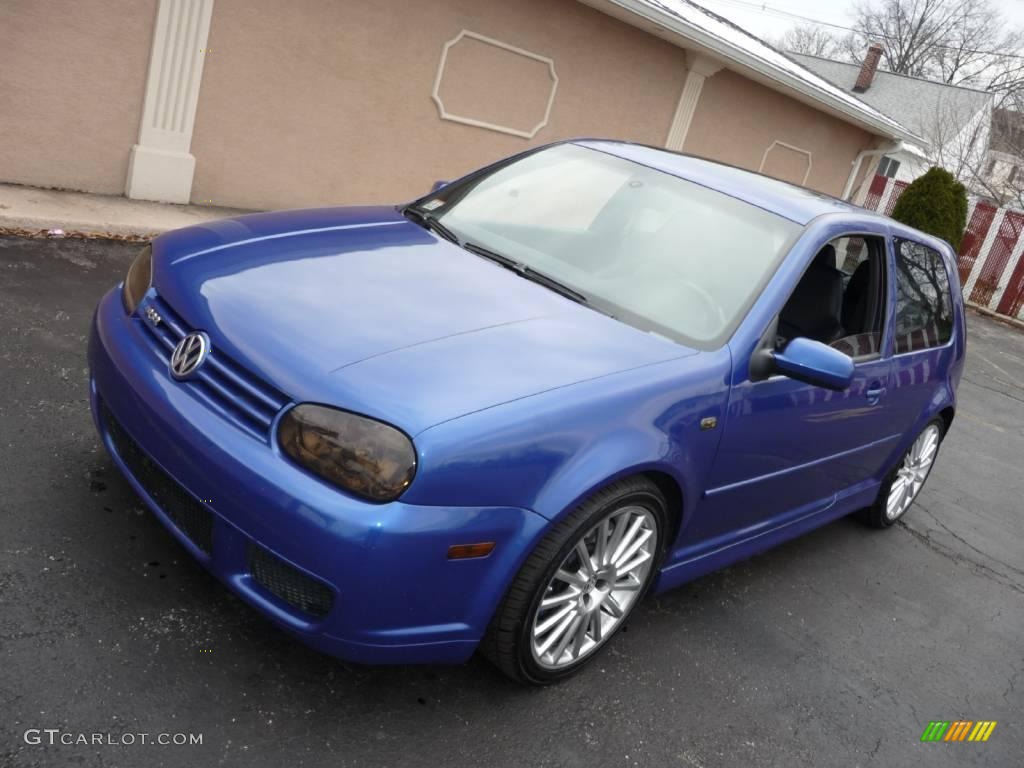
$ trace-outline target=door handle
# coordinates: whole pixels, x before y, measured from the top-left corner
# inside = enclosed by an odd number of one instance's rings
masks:
[[[866,397],[871,404],[876,404],[887,389],[881,382],[872,382],[869,386],[865,393]]]

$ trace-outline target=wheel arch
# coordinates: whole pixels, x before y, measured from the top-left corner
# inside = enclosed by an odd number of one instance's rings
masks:
[[[557,519],[563,518],[605,488],[619,482],[633,478],[646,478],[654,484],[665,499],[667,516],[670,526],[668,533],[664,540],[666,551],[672,546],[683,526],[684,511],[689,511],[683,499],[687,498],[680,478],[663,466],[644,464],[617,472],[605,478],[595,482],[577,497],[574,501],[563,508]]]
[[[647,478],[655,484],[664,497],[667,505],[667,513],[670,526],[665,542],[666,552],[676,540],[682,527],[683,513],[685,508],[683,490],[677,479],[670,474],[658,469],[651,469],[638,474]]]
[[[955,405],[950,404],[940,410],[939,415],[943,419],[944,425],[944,433],[948,433],[954,419],[955,413]]]
[[[670,551],[689,518],[693,506],[690,502],[697,495],[696,483],[674,465],[660,459],[648,459],[625,464],[600,466],[588,461],[581,461],[577,469],[586,467],[585,474],[575,470],[566,472],[559,482],[553,483],[538,497],[535,511],[555,523],[567,516],[594,495],[614,483],[634,477],[642,477],[651,481],[665,498],[667,515],[671,526],[665,538],[666,551]]]

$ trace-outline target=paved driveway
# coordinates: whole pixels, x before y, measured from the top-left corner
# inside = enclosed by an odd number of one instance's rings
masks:
[[[99,446],[86,407],[85,341],[91,309],[102,292],[119,280],[136,247],[115,242],[0,240],[0,756],[0,766],[299,766],[482,766],[906,766],[1020,765],[1024,742],[1024,334],[972,315],[968,366],[955,423],[927,487],[905,525],[879,533],[848,519],[642,605],[629,627],[589,670],[558,687],[534,691],[509,684],[480,659],[458,668],[354,668],[307,650],[257,617],[190,560],[133,495]],[[29,745],[22,736],[30,728],[89,734],[202,733],[202,746]],[[930,719],[998,720],[987,744],[921,744],[918,739]]]

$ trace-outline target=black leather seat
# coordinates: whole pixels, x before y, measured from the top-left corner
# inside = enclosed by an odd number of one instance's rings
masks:
[[[818,254],[803,276],[780,315],[779,324],[779,335],[788,340],[798,337],[808,338],[828,344],[845,335],[840,317],[843,303],[843,293],[842,272],[836,268],[836,253],[833,245],[825,245]]]
[[[846,333],[852,335],[867,332],[865,326],[868,307],[870,272],[870,261],[864,261],[856,269],[851,276],[844,295],[841,317],[841,322]]]

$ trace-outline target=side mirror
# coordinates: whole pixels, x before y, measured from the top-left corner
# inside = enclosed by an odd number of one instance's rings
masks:
[[[790,341],[782,351],[772,353],[772,368],[776,372],[798,381],[833,390],[840,391],[850,388],[854,372],[854,362],[849,356],[820,342],[805,338],[795,338]]]
[[[438,191],[449,184],[449,181],[441,180],[437,180],[439,181],[435,181],[430,191],[434,193]]]

